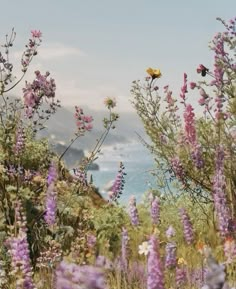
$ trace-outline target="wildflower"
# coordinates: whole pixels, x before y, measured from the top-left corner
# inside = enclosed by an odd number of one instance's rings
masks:
[[[215,164],[216,169],[215,174],[213,178],[213,193],[214,205],[218,221],[218,226],[220,233],[221,237],[225,237],[227,236],[229,232],[230,218],[230,212],[229,208],[227,204],[226,193],[225,195],[226,182],[224,174],[224,151],[223,147],[219,146],[216,152],[216,166]]]
[[[180,265],[187,265],[187,263],[185,259],[181,257],[180,257],[177,262],[179,266]]]
[[[207,75],[205,74],[210,70],[204,66],[205,65],[200,64],[197,69],[197,73],[201,73],[201,74],[203,77]]]
[[[92,124],[93,119],[92,116],[90,116],[84,115],[83,109],[77,106],[75,106],[75,112],[74,116],[76,120],[76,125],[79,133],[82,135],[87,131],[91,131],[93,127]]]
[[[124,188],[125,180],[124,176],[127,174],[124,171],[125,168],[122,162],[120,162],[118,173],[114,181],[110,193],[109,191],[109,195],[110,201],[116,201],[121,195]]]
[[[14,151],[17,157],[20,153],[21,153],[24,147],[25,143],[25,139],[24,128],[20,126],[19,126],[16,133],[16,142],[15,144]]]
[[[138,226],[139,224],[138,212],[137,209],[136,204],[136,200],[134,196],[132,196],[130,197],[129,206],[129,212],[131,220],[132,225],[134,226]]]
[[[175,243],[173,242],[168,242],[166,245],[165,251],[166,250],[165,267],[167,268],[171,268],[176,266],[176,248],[177,248]]]
[[[140,246],[139,244],[139,250],[138,252],[140,255],[145,254],[143,255],[147,256],[150,250],[151,246],[149,243],[150,242],[144,241]]]
[[[37,38],[43,37],[42,36],[42,32],[39,30],[31,30],[31,33],[32,37]]]
[[[152,223],[154,224],[158,224],[160,216],[160,210],[159,201],[157,197],[155,197],[153,201],[151,203],[151,215]]]
[[[97,289],[105,289],[106,287],[104,278],[104,274],[101,268],[86,265],[82,266],[79,266],[75,264],[65,263],[67,262],[62,261],[57,268],[56,273],[55,287],[58,289],[72,288]]]
[[[184,95],[188,92],[187,89],[187,75],[188,74],[184,73],[184,83],[182,87],[181,88],[181,92],[180,96],[185,102],[186,96]]]
[[[181,288],[187,281],[187,271],[185,267],[181,266],[182,267],[176,267],[176,277],[175,277],[177,288]]]
[[[207,246],[204,242],[199,241],[196,246],[197,250],[200,254],[204,254],[205,250],[206,250]]]
[[[114,108],[116,105],[116,99],[114,98],[107,97],[104,99],[104,103],[107,108],[110,109]]]
[[[174,228],[171,226],[170,225],[166,231],[166,235],[169,240],[171,238],[176,235],[174,234],[176,233]]]
[[[171,165],[172,171],[173,171],[175,176],[183,183],[185,183],[185,175],[186,175],[182,164],[181,161],[178,156],[171,158]]]
[[[21,202],[17,201],[15,205],[15,216],[16,224],[19,228],[18,234],[16,236],[12,236],[7,239],[6,242],[11,258],[11,262],[12,272],[10,272],[16,276],[16,288],[24,288],[33,289],[35,288],[32,277],[33,275],[31,264],[30,257],[29,245],[27,239],[27,233],[26,218],[24,214]]]
[[[56,164],[52,163],[49,169],[49,171],[47,179],[48,186],[46,194],[45,213],[44,218],[47,223],[49,226],[54,225],[56,220],[57,200],[57,194],[55,190],[54,189],[54,185],[57,178],[57,174],[55,165]]]
[[[184,237],[188,245],[192,244],[192,243],[194,239],[194,234],[192,224],[188,215],[185,209],[183,208],[181,208],[180,211],[181,219],[183,226],[184,233]]]
[[[162,269],[161,261],[159,253],[159,249],[158,242],[155,236],[153,234],[150,238],[150,250],[148,254],[147,269],[147,289],[156,289],[156,288],[160,289],[164,289],[164,277]]]
[[[96,244],[97,239],[95,235],[91,234],[87,234],[86,238],[87,240],[87,244],[89,248],[94,248],[94,247]]]
[[[231,237],[227,237],[224,243],[224,253],[226,258],[226,262],[231,263],[236,256],[236,245],[235,240]]]
[[[149,68],[145,71],[152,77],[152,79],[160,78],[162,76],[161,73],[160,69],[157,69]]]
[[[190,82],[189,84],[191,89],[193,89],[198,85],[194,82]]]
[[[104,256],[100,255],[98,256],[97,257],[95,263],[95,264],[97,267],[101,267],[105,269],[112,269],[113,267],[113,263],[108,259]]]
[[[56,87],[55,80],[51,78],[49,80],[48,77],[51,73],[47,72],[43,76],[39,71],[35,71],[35,73],[36,77],[32,83],[30,83],[26,81],[25,84],[25,88],[23,88],[24,105],[25,105],[26,110],[26,114],[28,117],[32,117],[33,113],[39,106],[42,102],[42,98],[46,98],[48,102],[48,100],[51,99],[51,107],[55,107],[53,100],[55,96]]]

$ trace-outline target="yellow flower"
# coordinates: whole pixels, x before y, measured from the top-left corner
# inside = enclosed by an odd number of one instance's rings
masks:
[[[160,78],[162,74],[161,73],[160,69],[157,69],[149,68],[145,71],[152,77],[152,79]]]
[[[187,265],[187,263],[185,259],[183,258],[179,258],[178,261],[178,265]]]

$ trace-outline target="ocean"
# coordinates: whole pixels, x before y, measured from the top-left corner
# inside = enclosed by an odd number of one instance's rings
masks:
[[[98,187],[104,198],[108,198],[107,192],[104,189],[115,179],[119,169],[119,163],[122,162],[125,167],[125,171],[127,174],[125,177],[125,184],[123,192],[119,200],[120,203],[125,205],[128,203],[130,196],[135,195],[137,202],[141,202],[143,197],[144,193],[148,191],[155,186],[155,178],[149,173],[154,167],[154,163],[153,156],[149,152],[142,144],[137,142],[132,143],[124,144],[119,144],[115,146],[104,147],[99,157],[95,162],[99,165],[99,171],[89,171],[88,176],[88,180],[91,174],[92,176],[94,185]]]

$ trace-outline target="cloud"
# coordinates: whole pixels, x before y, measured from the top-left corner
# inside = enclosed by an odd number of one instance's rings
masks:
[[[69,46],[62,43],[46,43],[48,44],[44,44],[39,48],[39,52],[38,59],[45,60],[53,60],[64,57],[70,57],[74,56],[81,57],[86,56],[86,53],[80,49],[76,47]],[[16,59],[17,59],[21,58],[22,54],[22,51],[17,51],[13,53],[13,57]]]
[[[67,81],[62,79],[57,79],[57,96],[61,101],[63,106],[83,105],[95,110],[100,110],[104,109],[104,98],[108,96],[116,98],[117,102],[117,110],[132,111],[132,106],[129,101],[127,96],[123,95],[116,87],[109,85],[105,84],[92,87],[92,88],[80,86],[78,82],[74,80]]]

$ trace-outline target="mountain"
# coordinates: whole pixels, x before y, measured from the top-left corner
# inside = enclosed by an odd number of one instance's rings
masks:
[[[68,107],[59,108],[56,114],[52,115],[48,122],[46,124],[46,128],[40,132],[40,136],[47,137],[51,141],[55,143],[60,143],[64,145],[68,145],[73,137],[76,130],[74,115],[74,108]],[[144,135],[144,130],[141,122],[138,117],[135,113],[122,112],[117,122],[115,130],[112,130],[106,139],[104,145],[110,145],[114,146],[121,143],[121,144],[133,142],[138,140],[136,132],[139,134]],[[108,111],[98,111],[89,109],[85,107],[83,112],[87,115],[92,115],[94,120],[93,123],[93,128],[91,132],[87,132],[84,136],[79,138],[72,147],[74,148],[86,150],[92,150],[95,145],[97,139],[99,139],[104,130],[103,125],[103,121],[104,117],[108,116]]]

